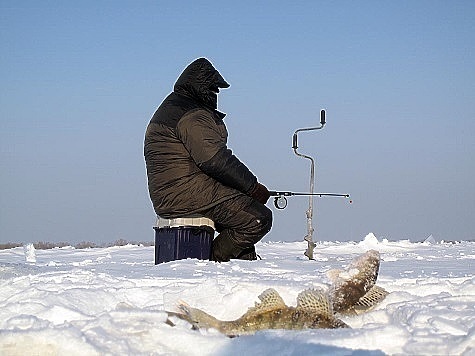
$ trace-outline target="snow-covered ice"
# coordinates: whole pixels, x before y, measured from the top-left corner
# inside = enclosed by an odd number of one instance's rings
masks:
[[[309,261],[303,254],[307,244],[303,242],[268,242],[258,244],[257,249],[263,260],[253,261],[233,261],[221,264],[193,259],[176,261],[155,265],[153,247],[133,246],[87,249],[61,248],[42,250],[21,247],[0,251],[0,355],[101,355],[108,354],[151,355],[241,355],[245,353],[260,355],[332,354],[337,355],[426,354],[475,355],[475,242],[437,243],[432,239],[422,243],[380,240],[370,234],[358,242],[320,242],[315,249],[315,260]],[[382,303],[366,314],[341,317],[352,329],[290,331],[286,330],[270,330],[231,339],[212,330],[194,331],[185,321],[177,321],[175,328],[166,324],[166,310],[175,311],[178,302],[182,300],[223,320],[236,319],[252,306],[261,292],[271,286],[280,293],[287,305],[295,305],[298,293],[305,289],[317,287],[328,288],[327,270],[346,267],[351,260],[370,249],[378,250],[382,257],[378,285],[391,292]]]

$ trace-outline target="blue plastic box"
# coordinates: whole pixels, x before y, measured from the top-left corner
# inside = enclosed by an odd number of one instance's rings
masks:
[[[189,258],[195,258],[203,260],[210,259],[212,242],[214,237],[214,229],[208,226],[180,226],[178,227],[154,227],[155,233],[155,264]]]

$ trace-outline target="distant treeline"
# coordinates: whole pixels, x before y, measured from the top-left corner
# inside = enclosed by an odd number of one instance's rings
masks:
[[[37,242],[33,243],[35,249],[43,250],[57,248],[66,247],[70,246],[76,249],[99,248],[105,248],[109,247],[130,245],[145,246],[154,246],[154,241],[141,242],[133,241],[128,241],[124,239],[120,239],[113,242],[105,243],[101,243],[87,242],[85,241],[74,244],[69,243],[65,242]],[[0,243],[0,250],[9,249],[24,246],[26,243],[10,242],[5,243]],[[457,241],[449,240],[442,241],[439,243],[458,244],[461,242],[475,242],[475,238],[470,240]]]
[[[66,247],[70,246],[77,249],[96,248],[103,248],[117,246],[134,245],[153,246],[155,242],[151,241],[143,242],[132,241],[128,241],[124,239],[119,239],[114,242],[106,243],[99,243],[89,242],[85,241],[74,244],[69,243],[65,242],[33,242],[35,249],[43,250],[57,248]],[[0,250],[9,249],[25,245],[24,243],[12,242],[8,242],[6,243],[0,243]]]

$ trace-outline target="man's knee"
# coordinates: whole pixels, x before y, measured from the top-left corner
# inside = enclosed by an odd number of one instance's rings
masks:
[[[273,217],[272,215],[272,211],[264,205],[257,202],[253,202],[248,209],[248,213],[252,214],[255,218],[255,224],[253,224],[252,228],[249,232],[255,239],[254,243],[258,242],[261,239],[269,232],[272,226],[272,221]]]
[[[273,217],[272,215],[272,211],[268,208],[265,206],[264,205],[265,211],[264,215],[263,213],[263,218],[259,218],[262,229],[261,231],[262,231],[263,236],[269,232],[272,226]]]

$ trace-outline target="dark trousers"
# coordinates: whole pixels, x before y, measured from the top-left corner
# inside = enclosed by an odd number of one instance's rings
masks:
[[[217,205],[200,213],[214,221],[219,235],[214,239],[212,249],[211,260],[222,262],[235,258],[253,259],[243,256],[253,251],[255,256],[254,244],[259,241],[270,231],[272,224],[272,211],[263,204],[243,194]]]

